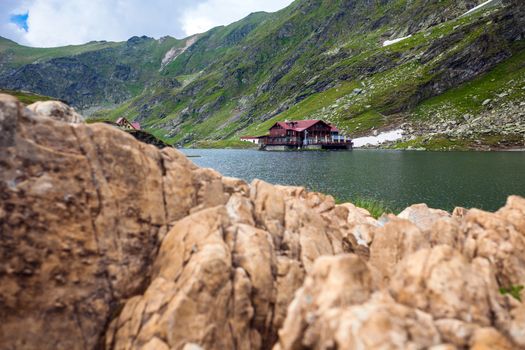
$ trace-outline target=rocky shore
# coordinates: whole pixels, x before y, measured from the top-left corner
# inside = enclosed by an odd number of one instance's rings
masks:
[[[509,102],[503,103],[496,100],[488,99],[482,102],[487,105],[487,110],[476,115],[465,114],[450,118],[446,111],[436,114],[432,120],[424,120],[404,124],[404,137],[400,142],[409,144],[416,139],[416,147],[425,148],[425,143],[431,145],[433,139],[440,139],[449,140],[448,144],[444,143],[442,148],[453,147],[474,150],[503,150],[525,148],[525,102]]]
[[[144,144],[116,128],[103,124],[85,124],[72,111],[53,101],[48,107],[27,109],[11,96],[0,96],[0,349],[278,349],[525,349],[525,259],[525,199],[511,196],[505,206],[495,213],[457,208],[452,214],[420,204],[409,207],[397,216],[386,215],[377,220],[350,203],[336,205],[333,198],[298,187],[284,187],[255,180],[251,183],[222,176],[214,170],[199,168],[176,150]]]

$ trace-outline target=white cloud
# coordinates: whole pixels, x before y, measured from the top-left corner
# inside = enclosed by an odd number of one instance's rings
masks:
[[[240,19],[252,12],[261,11],[275,11],[290,4],[293,0],[134,0],[0,0],[0,35],[30,46],[48,47],[83,43],[93,40],[123,41],[134,35],[145,35],[158,38],[167,34],[180,38],[207,30],[218,25],[225,25]],[[19,14],[29,12],[27,33],[10,22],[10,15]]]
[[[207,0],[186,10],[182,18],[182,28],[187,35],[203,32],[213,27],[221,25],[228,24],[243,18],[253,12],[261,11],[274,12],[290,4],[293,0],[268,0],[264,1],[258,0],[246,0],[242,1],[236,0]]]

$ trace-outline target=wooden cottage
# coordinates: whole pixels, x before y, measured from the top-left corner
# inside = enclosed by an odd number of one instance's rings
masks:
[[[141,126],[139,122],[131,122],[127,119],[123,117],[121,117],[117,119],[118,120],[114,123],[118,126],[124,129],[133,130],[141,130]]]
[[[269,135],[260,138],[260,143],[262,148],[270,150],[275,149],[352,149],[352,141],[346,137],[339,134],[339,130],[334,126],[321,120],[297,120],[295,121],[276,122],[269,130]]]

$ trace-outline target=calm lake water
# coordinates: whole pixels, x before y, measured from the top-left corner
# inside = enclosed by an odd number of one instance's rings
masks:
[[[305,186],[310,189],[330,194],[343,200],[349,200],[358,197],[383,200],[393,208],[401,209],[412,204],[424,202],[432,207],[452,210],[455,206],[474,207],[493,211],[504,205],[508,195],[514,194],[525,196],[525,152],[423,152],[372,150],[355,150],[350,152],[266,152],[251,150],[203,150],[190,149],[182,151],[188,155],[197,155],[201,157],[190,159],[199,166],[216,169],[224,175],[236,177],[250,181],[257,178],[276,184]]]

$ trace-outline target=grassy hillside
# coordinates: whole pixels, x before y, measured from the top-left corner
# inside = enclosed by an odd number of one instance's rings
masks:
[[[240,135],[263,134],[274,121],[289,119],[322,118],[335,124],[342,130],[354,136],[369,134],[373,131],[408,124],[426,123],[437,116],[439,121],[469,114],[483,113],[504,103],[523,100],[523,96],[517,86],[521,80],[525,31],[520,7],[516,0],[504,0],[467,16],[460,16],[483,0],[391,0],[385,1],[299,0],[277,13],[256,13],[228,26],[219,27],[190,40],[134,38],[125,43],[91,43],[81,47],[58,48],[53,51],[33,51],[10,42],[0,43],[11,50],[11,59],[0,52],[0,61],[19,67],[0,78],[0,86],[8,82],[16,88],[47,92],[70,101],[77,106],[112,107],[97,111],[93,118],[114,119],[123,116],[139,121],[156,135],[176,144],[234,144]],[[517,87],[501,98],[492,98],[492,105],[482,105],[484,98],[495,94],[509,84]],[[66,64],[58,51],[74,49],[66,58],[74,60]],[[407,39],[385,47],[382,42],[411,35]],[[54,76],[46,84],[41,82],[48,76]],[[38,65],[23,65],[36,59]],[[88,68],[75,75],[79,66]],[[79,87],[77,81],[90,82]]]
[[[8,94],[17,97],[21,103],[22,102],[25,105],[29,105],[35,102],[42,101],[52,100],[56,100],[55,98],[47,96],[44,96],[28,92],[14,91],[12,90],[0,89],[0,93],[3,94]]]
[[[3,73],[7,70],[23,66],[24,65],[60,57],[64,57],[82,54],[86,52],[99,50],[118,46],[118,43],[110,42],[91,42],[86,44],[52,48],[37,48],[22,46],[10,40],[0,37],[0,56],[4,58],[0,67],[0,72]]]

